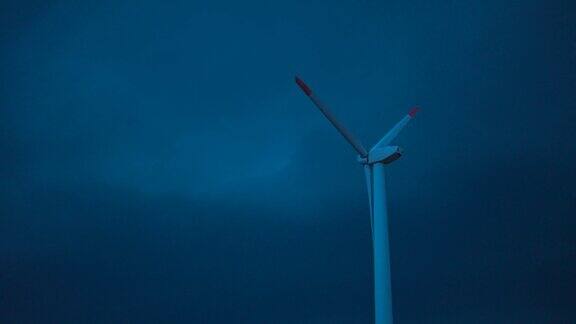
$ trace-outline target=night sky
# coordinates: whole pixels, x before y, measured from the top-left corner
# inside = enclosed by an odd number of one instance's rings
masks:
[[[0,323],[370,323],[373,319],[371,239],[364,175],[353,151],[294,84],[294,75],[301,76],[366,146],[371,146],[415,104],[423,110],[395,141],[405,149],[405,155],[387,168],[395,323],[576,323],[576,4],[573,0],[553,1],[351,1],[64,1],[1,1],[0,16]]]

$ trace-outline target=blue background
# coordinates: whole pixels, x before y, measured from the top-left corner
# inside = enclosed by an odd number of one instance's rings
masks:
[[[2,1],[0,8],[0,321],[4,323],[188,322],[195,323],[368,323],[373,319],[370,226],[363,174],[353,152],[292,82],[298,73],[368,147],[375,142],[415,104],[423,110],[397,139],[406,155],[388,168],[394,306],[396,323],[576,323],[576,25],[576,7],[573,1],[111,1],[61,1]]]

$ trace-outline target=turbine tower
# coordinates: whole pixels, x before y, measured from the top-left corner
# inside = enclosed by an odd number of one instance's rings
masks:
[[[358,160],[364,168],[368,192],[370,211],[370,221],[372,233],[374,276],[374,296],[375,324],[393,324],[390,264],[388,230],[388,220],[384,172],[384,165],[389,164],[400,158],[403,152],[400,147],[389,145],[399,133],[415,116],[419,109],[414,107],[368,152],[362,145],[334,116],[330,111],[301,79],[296,76],[295,81],[302,90],[329,121],[349,143],[359,155]]]

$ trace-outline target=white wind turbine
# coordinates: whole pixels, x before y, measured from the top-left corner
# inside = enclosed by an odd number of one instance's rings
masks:
[[[375,324],[393,324],[390,267],[388,231],[388,221],[384,169],[384,165],[389,164],[400,158],[403,152],[399,146],[389,146],[390,143],[418,112],[419,108],[413,108],[368,152],[362,145],[334,116],[329,110],[315,95],[312,91],[300,78],[296,77],[295,80],[297,84],[329,121],[352,146],[359,155],[358,160],[364,167],[368,191],[373,245],[374,281],[374,296]]]

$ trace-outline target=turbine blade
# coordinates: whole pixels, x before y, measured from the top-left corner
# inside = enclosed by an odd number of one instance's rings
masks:
[[[373,232],[373,225],[374,221],[373,216],[373,178],[372,165],[368,164],[365,164],[364,167],[365,174],[367,187],[367,191],[369,200],[370,219],[370,223],[372,234]]]
[[[415,107],[410,110],[408,114],[404,117],[374,146],[371,150],[388,145],[400,132],[409,122],[413,119],[420,109],[417,107]]]
[[[321,112],[330,122],[346,140],[350,143],[357,153],[362,157],[366,157],[368,154],[366,150],[358,140],[340,123],[338,121],[328,108],[326,105],[325,105],[315,96],[310,87],[307,86],[300,78],[296,76],[295,81],[302,90],[311,100]]]

